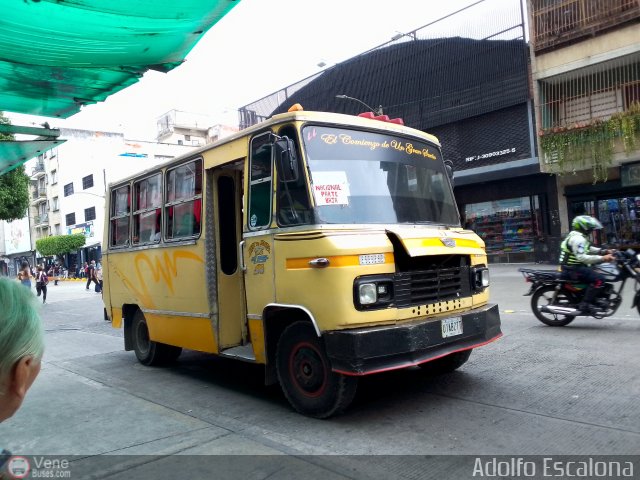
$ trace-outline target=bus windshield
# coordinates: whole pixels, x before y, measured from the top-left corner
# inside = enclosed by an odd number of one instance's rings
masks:
[[[314,214],[316,223],[345,224],[374,224],[417,223],[459,226],[460,221],[451,186],[438,148],[434,145],[414,139],[373,132],[310,125],[303,128],[303,138],[312,184],[312,192],[316,206]]]

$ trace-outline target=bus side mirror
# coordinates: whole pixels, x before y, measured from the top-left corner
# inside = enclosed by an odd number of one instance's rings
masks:
[[[445,160],[447,161],[444,161],[445,169],[453,187],[454,184],[454,179],[453,162],[449,160]]]
[[[297,181],[299,177],[299,171],[297,158],[295,152],[295,146],[293,141],[286,137],[282,137],[274,142],[274,147],[279,177],[280,181],[288,183]]]

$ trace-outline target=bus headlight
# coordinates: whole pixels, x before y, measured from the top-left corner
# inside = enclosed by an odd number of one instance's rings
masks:
[[[356,309],[361,310],[381,308],[385,308],[391,304],[393,300],[393,278],[386,275],[371,275],[357,278],[354,283],[354,302]]]
[[[377,291],[376,284],[372,283],[365,283],[359,285],[359,300],[361,305],[369,305],[373,304],[377,302]]]

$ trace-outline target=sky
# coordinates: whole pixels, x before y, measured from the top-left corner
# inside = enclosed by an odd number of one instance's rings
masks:
[[[240,0],[239,4],[207,32],[191,51],[182,65],[167,73],[147,72],[139,82],[113,95],[101,103],[84,107],[81,112],[65,120],[36,117],[6,113],[15,125],[36,125],[47,120],[52,127],[89,129],[122,132],[130,139],[154,140],[157,118],[172,109],[210,115],[216,123],[237,125],[237,109],[333,65],[386,42],[399,33],[409,32],[451,13],[478,2],[478,0],[391,0]],[[487,8],[499,8],[501,2],[510,8],[519,5],[520,0],[492,0],[487,2]],[[321,62],[327,63],[324,67],[317,66]]]

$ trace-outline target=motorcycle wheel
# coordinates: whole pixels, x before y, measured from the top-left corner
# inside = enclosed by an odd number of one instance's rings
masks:
[[[543,306],[549,306],[551,305],[570,308],[575,308],[575,306],[565,291],[561,290],[557,293],[555,301],[553,303],[553,297],[556,292],[556,288],[550,285],[541,287],[534,292],[531,299],[531,307],[534,314],[538,320],[547,325],[552,326],[566,326],[574,320],[575,316],[556,314],[549,312],[543,312],[539,309]]]

